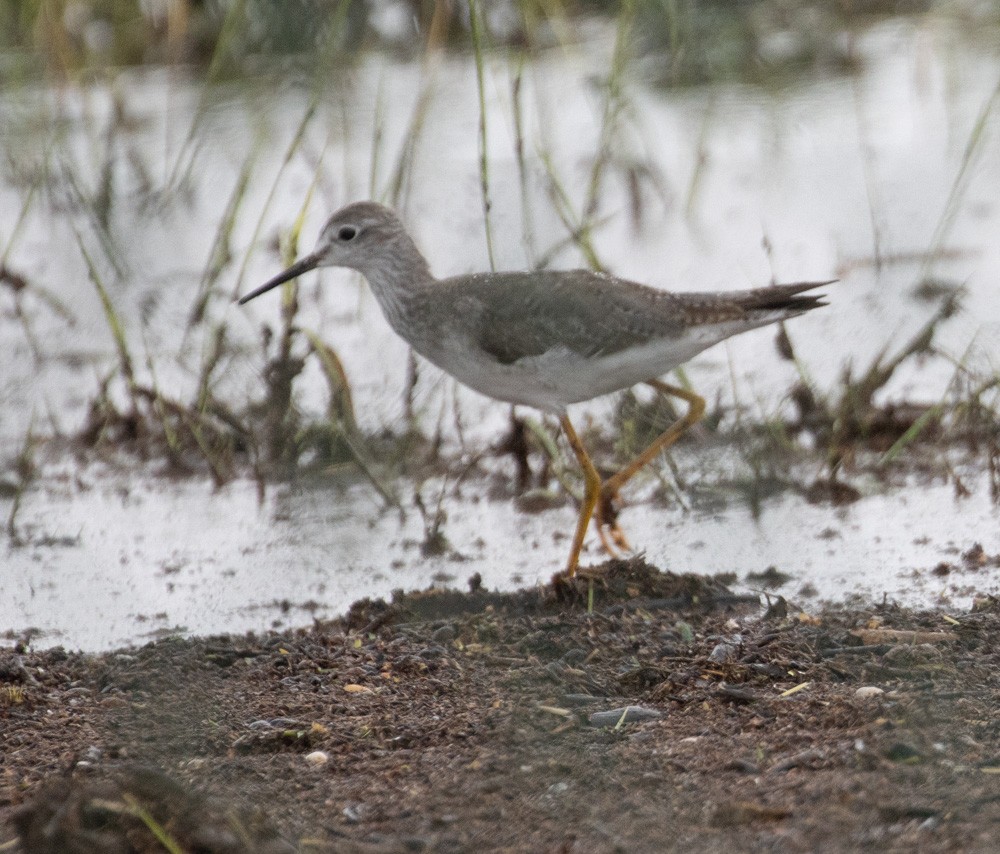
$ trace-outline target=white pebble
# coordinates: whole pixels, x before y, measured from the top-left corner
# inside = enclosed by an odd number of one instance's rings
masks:
[[[874,686],[864,686],[857,689],[855,693],[855,696],[860,699],[869,699],[883,695],[885,693],[884,689]]]

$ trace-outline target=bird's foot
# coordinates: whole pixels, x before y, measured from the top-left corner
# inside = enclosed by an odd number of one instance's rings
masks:
[[[602,489],[597,502],[595,513],[595,518],[598,534],[605,550],[613,557],[618,558],[633,551],[623,531],[617,523],[618,511],[614,505],[618,492],[607,492]]]

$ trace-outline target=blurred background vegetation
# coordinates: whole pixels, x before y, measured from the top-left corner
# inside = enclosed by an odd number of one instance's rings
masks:
[[[592,0],[500,0],[474,3],[467,0],[258,0],[6,0],[0,8],[0,72],[5,83],[16,77],[41,73],[64,78],[102,69],[145,64],[184,63],[227,77],[279,62],[305,69],[325,65],[334,56],[343,61],[369,47],[415,54],[429,45],[470,48],[470,9],[479,8],[490,43],[522,48],[557,42],[574,20],[589,16],[615,17],[625,12],[636,15],[636,48],[646,59],[650,76],[664,85],[688,85],[724,79],[755,81],[811,70],[851,69],[857,61],[851,39],[852,32],[886,16],[924,13],[933,0],[636,0],[630,4]],[[1000,2],[938,2],[936,12],[976,20],[1000,21]]]

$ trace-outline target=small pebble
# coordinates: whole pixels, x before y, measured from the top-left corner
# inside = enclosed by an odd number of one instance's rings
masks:
[[[742,643],[742,637],[737,635],[727,641],[723,641],[719,643],[714,647],[709,656],[709,660],[714,663],[726,663],[735,659]]]
[[[422,659],[433,659],[448,655],[448,651],[443,647],[437,644],[422,648],[417,654],[418,657]]]
[[[637,706],[629,706],[606,711],[595,712],[589,716],[589,722],[592,726],[601,728],[618,726],[618,725],[658,719],[664,715],[658,710]]]
[[[445,643],[454,639],[456,635],[456,629],[451,625],[446,624],[433,632],[432,637],[433,640],[439,643]]]
[[[320,766],[326,764],[329,760],[329,756],[325,751],[317,750],[304,755],[305,760],[309,765],[316,766]]]
[[[860,699],[871,699],[883,695],[886,691],[876,686],[865,686],[858,688],[855,692],[855,696]]]
[[[64,697],[68,697],[70,698],[83,696],[87,696],[93,693],[91,689],[87,687],[75,687],[67,689],[63,694]]]

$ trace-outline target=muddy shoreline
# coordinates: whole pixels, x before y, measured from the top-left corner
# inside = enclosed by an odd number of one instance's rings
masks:
[[[706,578],[670,575],[635,560],[609,563],[571,588],[530,590],[512,594],[432,592],[358,603],[344,619],[293,632],[163,641],[98,655],[10,648],[0,653],[3,788],[0,794],[1,850],[20,851],[506,851],[822,850],[995,851],[1000,815],[1000,736],[993,720],[1000,679],[993,640],[1000,625],[1000,605],[984,595],[969,612],[917,611],[892,606],[802,608],[777,598],[767,610]]]

